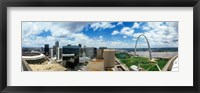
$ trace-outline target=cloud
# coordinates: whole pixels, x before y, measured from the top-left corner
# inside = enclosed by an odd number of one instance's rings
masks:
[[[147,30],[146,32],[142,33],[136,33],[132,36],[135,38],[136,38],[140,35],[143,34],[147,37],[149,41],[151,46],[154,47],[178,47],[178,22],[147,22],[147,24],[141,28]]]
[[[55,40],[63,40],[61,39],[70,40],[72,38],[74,38],[75,34],[80,33],[84,28],[84,27],[88,26],[89,23],[85,22],[22,22],[22,45],[25,46],[42,46],[46,43],[53,44],[55,43]],[[51,35],[52,36],[44,37],[40,37],[39,34],[46,32],[47,32],[50,31]],[[31,42],[32,45],[28,44]]]
[[[52,22],[52,24],[57,26],[63,29],[70,30],[68,31],[75,32],[81,32],[84,27],[88,26],[91,22]]]
[[[128,36],[133,36],[134,30],[129,27],[125,27],[121,29],[120,34]]]
[[[72,45],[76,45],[80,44],[84,45],[88,47],[95,47],[104,46],[112,48],[113,47],[119,48],[122,47],[129,47],[126,42],[120,41],[111,41],[103,40],[103,36],[101,35],[97,38],[91,38],[86,35],[87,34],[82,33],[82,29],[83,29],[90,23],[75,23],[71,22],[67,23],[68,22],[61,24],[63,23],[57,22],[23,22],[22,25],[22,34],[23,32],[22,39],[22,46],[25,47],[44,47],[44,44],[49,44],[50,48],[51,47],[55,44],[55,41],[59,41],[59,43],[61,47],[65,45],[71,44]],[[43,31],[50,31],[52,35],[46,37],[38,36],[38,34],[43,33],[45,32]],[[80,27],[78,26],[73,26],[72,28],[72,25],[80,25]]]
[[[28,22],[22,22],[22,35],[24,36],[28,36],[42,33],[43,31],[47,31],[49,30],[45,27],[47,27],[51,24],[46,23],[42,23]]]
[[[135,27],[136,28],[139,28],[140,26],[141,25],[137,22],[134,22],[133,26],[131,27],[123,27],[120,32],[116,31],[113,31],[111,35],[115,35],[119,34],[129,36],[133,36],[134,32]],[[118,25],[123,23],[122,22],[118,22],[117,26]]]
[[[120,32],[115,30],[113,31],[111,35],[115,35],[119,34],[129,36],[133,36],[134,30],[133,28],[127,27],[123,27]]]
[[[104,36],[99,36],[100,39],[104,38],[102,37]]]
[[[178,30],[178,22],[166,22],[166,26],[167,25],[170,27],[174,27],[174,29]]]
[[[22,46],[26,46],[31,47],[35,46],[38,47],[43,47],[45,43],[49,44],[51,48],[55,43],[55,41],[59,41],[60,46],[63,46],[69,44],[75,45],[80,44],[90,47],[94,47],[105,46],[112,48],[118,48],[122,47],[126,48],[130,48],[130,46],[134,46],[134,43],[139,35],[144,34],[148,39],[150,43],[151,47],[178,47],[178,22],[140,22],[138,23],[134,22],[134,23],[132,27],[126,27],[126,23],[122,24],[125,26],[120,30],[115,30],[112,32],[107,31],[107,33],[111,33],[108,35],[118,35],[118,34],[122,36],[119,40],[117,36],[113,41],[111,37],[108,41],[102,34],[98,35],[97,36],[96,38],[92,38],[88,36],[82,31],[85,29],[90,28],[93,23],[89,22],[22,22]],[[107,22],[100,22],[100,26],[94,26],[93,29],[89,29],[91,30],[98,29],[102,29],[113,28],[118,25],[112,25],[111,23]],[[145,39],[140,39],[138,43],[138,48],[141,44],[142,47],[147,47]],[[44,37],[38,35],[45,32],[49,32],[49,30],[52,34]],[[145,28],[145,31],[141,31],[135,30],[133,29],[137,28],[140,30],[144,30]],[[133,40],[128,40],[128,37],[133,37]],[[123,38],[127,38],[127,39],[126,43]],[[92,31],[90,32],[94,32],[93,34],[97,32]]]
[[[136,22],[135,22],[132,27],[133,28],[139,28],[140,24]]]
[[[123,25],[123,22],[118,22],[117,25]]]
[[[22,33],[23,31],[22,35],[25,36],[36,35],[42,33],[42,31],[51,31],[53,37],[64,38],[68,37],[72,34],[70,33],[81,32],[82,29],[90,23],[82,22],[22,22]]]
[[[127,36],[123,36],[123,38],[127,38]]]
[[[114,28],[116,26],[111,24],[112,23],[106,22],[96,22],[98,23],[94,23],[89,26],[94,29],[94,31],[98,29],[103,29],[110,28]]]
[[[116,30],[115,30],[110,34],[112,35],[116,35],[120,33]]]

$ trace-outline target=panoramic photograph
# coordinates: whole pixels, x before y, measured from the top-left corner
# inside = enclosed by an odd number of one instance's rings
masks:
[[[21,21],[22,33],[21,44],[22,48],[22,54],[21,61],[22,59],[21,71],[147,71],[179,71],[178,52],[178,21],[140,21],[142,22],[134,21],[95,21],[88,22],[86,21]]]

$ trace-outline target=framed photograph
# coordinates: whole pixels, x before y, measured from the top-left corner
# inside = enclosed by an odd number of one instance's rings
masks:
[[[163,93],[167,92],[178,93],[199,93],[199,47],[199,18],[200,5],[199,0],[173,0],[169,1],[163,0],[114,0],[116,1],[108,0],[95,1],[93,0],[51,0],[47,1],[35,0],[31,1],[25,0],[1,1],[0,6],[1,17],[0,46],[1,53],[0,60],[0,76],[1,92],[18,92],[22,93],[33,92],[69,92],[73,93],[90,92],[127,92],[129,93],[136,92],[146,93],[150,91]]]

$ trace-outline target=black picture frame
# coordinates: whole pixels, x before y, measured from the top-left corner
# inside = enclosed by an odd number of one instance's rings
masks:
[[[200,59],[199,55],[200,49],[199,51],[200,27],[200,4],[199,0],[97,0],[43,0],[1,0],[0,3],[0,58],[0,91],[3,93],[36,93],[34,92],[43,93],[59,93],[57,92],[64,93],[64,92],[71,93],[81,93],[85,92],[92,93],[97,92],[102,93],[100,92],[107,93],[113,92],[118,93],[150,93],[148,92],[157,93],[169,93],[167,92],[174,93],[199,93],[200,78],[199,67],[200,69],[199,59]],[[194,65],[193,66],[193,82],[194,86],[169,86],[141,86],[143,87],[137,86],[132,87],[112,86],[100,86],[102,87],[96,86],[89,86],[85,87],[81,86],[75,87],[64,87],[52,86],[50,87],[46,86],[38,87],[40,86],[35,87],[27,86],[7,86],[7,31],[7,7],[69,7],[67,6],[74,7],[89,7],[87,6],[96,7],[193,7],[193,30],[194,28],[193,35],[193,47],[193,56],[194,54],[193,61]]]

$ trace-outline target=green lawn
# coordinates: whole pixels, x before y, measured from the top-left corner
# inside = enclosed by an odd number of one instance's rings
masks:
[[[145,70],[146,70],[151,66],[153,65],[151,64],[141,64],[140,67],[141,67]]]
[[[148,71],[159,71],[159,70],[155,64],[154,66],[149,69]]]
[[[157,63],[161,70],[165,65],[166,65],[169,59],[161,58],[159,58],[155,60],[157,62],[155,63],[150,63],[149,58],[145,57],[132,57],[131,55],[124,53],[116,53],[116,57],[123,63],[127,65],[127,67],[131,68],[130,67],[130,66],[135,65],[139,66],[137,65],[140,64],[140,67],[144,69],[145,70],[149,69],[147,70],[150,71],[159,71],[159,70],[155,64]]]
[[[163,58],[159,58],[157,61],[158,66],[162,69],[163,67],[164,69],[164,67],[167,63],[169,60],[170,59]]]

